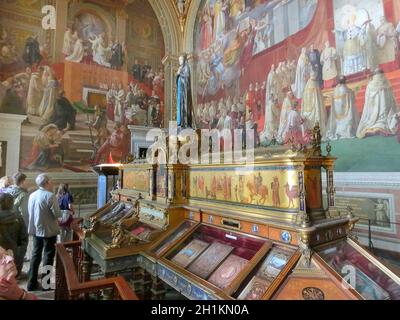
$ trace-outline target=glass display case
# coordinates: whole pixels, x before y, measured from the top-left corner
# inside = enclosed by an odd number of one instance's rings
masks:
[[[155,244],[150,250],[151,253],[156,256],[160,256],[168,250],[168,248],[172,246],[178,242],[182,237],[196,226],[198,225],[198,222],[189,220],[184,220],[178,227],[174,229],[162,239],[156,243]]]
[[[400,300],[400,283],[399,278],[395,275],[386,267],[364,249],[349,239],[326,245],[321,247],[316,250],[319,256],[338,274],[366,300]]]
[[[294,248],[288,247],[282,245],[274,244],[270,251],[265,256],[261,261],[252,271],[241,285],[234,297],[240,300],[262,300],[265,295],[274,282],[279,284],[282,277],[291,269],[290,266],[298,259],[295,255],[296,251]],[[289,270],[284,270],[287,265]]]
[[[201,224],[185,237],[165,252],[158,262],[158,276],[165,282],[187,297],[197,299],[261,299],[267,290],[290,260],[296,250],[289,246],[274,245],[272,241],[259,237],[204,224]],[[177,229],[171,236],[185,231]],[[162,244],[159,245],[155,250],[162,248]]]

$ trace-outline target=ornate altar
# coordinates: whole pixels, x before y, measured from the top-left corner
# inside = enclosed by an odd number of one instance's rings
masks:
[[[142,281],[143,297],[162,298],[164,282],[189,299],[247,299],[251,300],[272,299],[400,299],[400,279],[350,237],[357,219],[353,216],[351,207],[344,212],[335,207],[334,169],[335,157],[322,155],[319,138],[317,134],[311,147],[297,146],[289,150],[278,147],[257,150],[255,160],[251,163],[233,164],[204,164],[188,165],[176,164],[154,165],[137,162],[122,166],[120,172],[122,187],[114,196],[114,201],[91,217],[92,224],[86,234],[85,249],[107,272],[123,273],[127,270],[134,270],[136,283]],[[105,217],[123,203],[126,208],[132,208],[132,213],[121,213],[114,219]],[[327,175],[327,208],[323,206],[322,173]]]

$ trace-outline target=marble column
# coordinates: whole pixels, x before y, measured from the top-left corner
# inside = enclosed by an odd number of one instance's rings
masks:
[[[56,0],[56,26],[54,38],[54,44],[52,50],[53,62],[62,61],[63,57],[63,53],[62,52],[64,36],[67,27],[68,15],[68,8],[70,0]]]
[[[169,124],[169,121],[175,121],[176,119],[176,76],[179,66],[178,56],[172,55],[166,55],[162,61],[164,66],[165,78],[165,86],[164,90],[165,94],[164,119],[164,127],[168,128]]]
[[[5,168],[6,175],[12,175],[19,171],[20,152],[21,130],[22,123],[28,116],[22,115],[8,114],[0,113],[0,141],[8,142],[6,146],[7,150],[3,150],[3,152],[6,152],[6,159]],[[2,148],[5,148],[4,144]]]

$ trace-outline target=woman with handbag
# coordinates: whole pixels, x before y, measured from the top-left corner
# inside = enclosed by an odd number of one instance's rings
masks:
[[[60,210],[61,210],[62,216],[59,222],[61,229],[60,242],[67,242],[72,240],[71,235],[71,229],[70,227],[73,220],[74,213],[73,204],[73,197],[69,189],[68,184],[60,184],[57,193],[57,198]]]

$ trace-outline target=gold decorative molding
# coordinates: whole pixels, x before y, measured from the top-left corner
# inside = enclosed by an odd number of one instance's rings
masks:
[[[182,33],[184,33],[184,29],[187,17],[192,0],[170,0],[173,4],[177,17],[178,17],[181,30]]]

